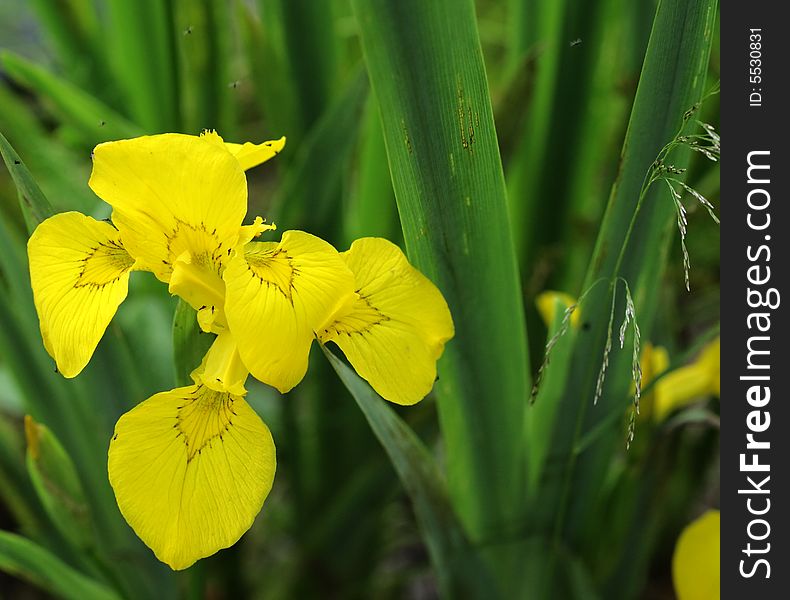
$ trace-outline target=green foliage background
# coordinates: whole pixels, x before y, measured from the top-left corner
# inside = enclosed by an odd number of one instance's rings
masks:
[[[233,0],[16,0],[0,4],[0,146],[7,169],[0,172],[0,529],[0,582],[12,597],[30,584],[58,597],[79,598],[671,598],[670,557],[679,530],[703,509],[718,504],[718,402],[706,397],[662,424],[639,418],[634,443],[626,450],[632,379],[632,328],[621,351],[615,341],[600,400],[593,403],[612,311],[619,329],[626,302],[624,278],[633,297],[642,340],[668,347],[674,367],[690,360],[718,325],[718,230],[701,206],[688,197],[692,292],[686,292],[672,198],[662,185],[650,189],[636,213],[644,179],[658,153],[684,123],[683,116],[718,79],[718,6],[716,0]],[[278,471],[272,493],[250,532],[235,546],[176,574],[158,562],[121,519],[106,477],[106,449],[117,417],[150,395],[177,386],[200,359],[193,319],[149,274],[134,274],[128,295],[87,369],[73,381],[59,377],[41,342],[27,272],[25,241],[35,224],[53,212],[75,209],[102,219],[110,212],[87,187],[91,148],[103,141],[168,131],[193,133],[215,128],[229,141],[260,141],[286,135],[289,143],[276,160],[249,173],[251,214],[263,214],[283,229],[306,229],[345,249],[357,236],[383,236],[402,244],[410,259],[441,288],[452,310],[457,332],[441,360],[436,390],[419,406],[397,410],[381,401],[339,358],[316,347],[307,379],[285,397],[258,383],[250,386],[250,402],[270,426],[278,447]],[[584,296],[581,327],[558,338],[534,403],[529,398],[549,338],[561,328],[562,312],[547,328],[538,315],[534,298],[547,288]],[[700,154],[681,150],[670,157],[687,184],[718,205],[718,167]],[[718,127],[718,97],[713,95],[693,116]],[[39,441],[38,455],[25,448],[25,414],[46,427],[27,431]]]

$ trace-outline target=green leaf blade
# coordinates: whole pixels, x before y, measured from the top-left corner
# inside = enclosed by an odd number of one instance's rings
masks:
[[[68,600],[121,600],[121,596],[110,588],[86,576],[67,565],[48,551],[23,537],[0,530],[0,570],[26,580],[58,597]]]
[[[6,138],[0,132],[0,153],[13,180],[19,191],[22,211],[24,215],[30,231],[39,223],[54,214],[54,209],[42,192],[23,162]]]
[[[447,452],[449,483],[455,506],[473,539],[490,538],[511,528],[523,507],[523,417],[528,395],[527,355],[521,295],[506,206],[505,187],[472,1],[353,1],[359,23],[369,75],[379,105],[389,162],[407,249],[411,260],[442,290],[453,314],[457,335],[448,345],[440,364],[440,378],[436,388],[443,436]]]

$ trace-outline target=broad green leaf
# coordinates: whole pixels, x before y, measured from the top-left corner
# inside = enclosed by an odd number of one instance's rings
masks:
[[[451,505],[444,480],[432,456],[411,428],[402,421],[387,402],[380,397],[351,369],[328,349],[322,347],[326,357],[363,412],[371,428],[388,454],[393,465],[411,500],[444,593],[447,598],[496,598],[498,594],[484,566],[469,543],[466,534]]]
[[[59,598],[70,600],[120,600],[121,596],[109,587],[90,578],[69,566],[45,549],[24,537],[0,530],[0,570],[14,576],[22,578]]]
[[[379,106],[392,178],[409,259],[439,287],[448,302],[456,327],[456,338],[450,341],[439,364],[439,379],[435,388],[447,460],[449,489],[455,507],[473,540],[485,539],[491,544],[523,518],[525,473],[524,412],[529,397],[526,341],[521,294],[506,205],[505,186],[472,0],[401,0],[353,0],[369,75]]]
[[[48,427],[35,421],[29,414],[25,416],[25,433],[27,441],[27,467],[29,475],[40,500],[52,521],[65,538],[79,550],[84,551],[94,546],[93,533],[90,511],[75,466],[70,457],[59,441]]]
[[[99,100],[73,84],[51,73],[42,67],[12,53],[4,52],[1,56],[2,64],[8,74],[14,81],[47,101],[53,108],[54,113],[61,122],[72,126],[80,132],[83,143],[90,147],[104,141],[134,137],[142,134],[142,130]]]
[[[20,193],[21,207],[30,231],[34,229],[37,224],[55,213],[51,205],[38,186],[27,168],[6,138],[0,132],[0,152],[10,174]]]

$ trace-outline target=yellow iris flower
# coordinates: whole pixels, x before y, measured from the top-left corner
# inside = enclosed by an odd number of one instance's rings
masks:
[[[99,144],[94,151],[90,187],[113,208],[111,224],[74,212],[59,214],[39,224],[28,244],[31,280],[44,345],[65,377],[74,377],[85,367],[127,291],[131,271],[148,270],[196,310],[200,328],[217,336],[202,362],[192,373],[194,384],[154,395],[118,419],[109,449],[108,475],[122,515],[158,558],[177,570],[232,544],[250,527],[271,488],[276,465],[274,444],[268,428],[244,400],[248,374],[286,393],[304,377],[312,340],[337,343],[363,378],[388,401],[412,405],[429,393],[436,377],[436,362],[455,331],[446,301],[436,287],[408,263],[401,250],[383,238],[358,239],[346,253],[339,253],[329,243],[302,231],[286,231],[279,242],[252,241],[273,226],[256,217],[252,225],[242,226],[247,210],[247,187],[244,171],[277,155],[286,139],[255,144],[227,144],[213,131],[199,136],[165,134]]]

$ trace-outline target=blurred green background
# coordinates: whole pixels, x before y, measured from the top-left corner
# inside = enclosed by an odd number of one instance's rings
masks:
[[[257,382],[250,384],[249,400],[272,430],[279,457],[274,489],[252,529],[239,543],[180,574],[169,571],[134,535],[118,513],[106,474],[106,448],[117,417],[155,392],[172,388],[189,372],[183,338],[172,327],[176,301],[148,272],[133,275],[129,293],[88,367],[74,381],[61,379],[42,346],[27,274],[25,242],[33,225],[29,192],[20,191],[7,170],[0,170],[0,554],[2,597],[133,598],[673,598],[670,561],[677,534],[693,517],[718,504],[718,402],[709,391],[696,392],[664,421],[638,418],[634,443],[626,451],[633,332],[620,352],[616,337],[602,400],[592,408],[611,303],[619,329],[625,300],[619,283],[608,296],[600,278],[625,276],[633,293],[642,342],[666,347],[673,368],[692,363],[703,344],[716,336],[719,317],[719,229],[703,208],[687,195],[691,293],[687,292],[672,198],[661,181],[649,193],[631,236],[625,234],[651,163],[683,123],[682,117],[719,78],[717,2],[590,0],[369,1],[365,0],[4,0],[0,5],[0,130],[56,211],[75,210],[103,219],[110,211],[87,187],[91,148],[103,141],[169,131],[197,134],[208,127],[234,142],[289,138],[277,159],[248,173],[251,210],[287,229],[305,229],[344,249],[358,236],[384,236],[400,244],[447,295],[459,331],[441,364],[436,392],[415,407],[396,410],[448,477],[436,483],[465,542],[447,545],[428,527],[403,470],[392,469],[393,454],[316,348],[306,380],[285,397]],[[543,361],[547,341],[561,326],[561,309],[548,324],[539,315],[535,300],[545,290],[562,290],[575,298],[593,289],[579,308],[581,324],[558,338],[534,406],[528,392]],[[73,462],[77,481],[72,488],[26,453],[25,414],[49,428]],[[670,163],[686,169],[684,182],[718,206],[718,164],[681,147]],[[460,177],[451,179],[443,152],[459,129],[467,155],[458,150]],[[686,124],[697,134],[696,118],[718,128],[718,96],[712,95]],[[458,551],[482,562],[464,576]],[[483,281],[473,267],[483,273],[502,260],[503,270]],[[622,270],[609,264],[622,246]],[[499,519],[501,505],[513,511]]]

